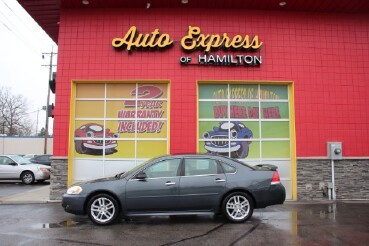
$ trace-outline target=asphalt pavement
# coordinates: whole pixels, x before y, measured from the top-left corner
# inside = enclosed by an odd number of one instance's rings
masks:
[[[368,245],[369,239],[369,201],[303,202],[287,202],[283,205],[272,206],[264,209],[257,209],[250,220],[245,223],[237,224],[228,223],[223,216],[177,216],[173,217],[163,216],[122,219],[112,226],[97,226],[90,221],[87,216],[78,216],[64,212],[60,202],[49,201],[49,183],[27,186],[14,182],[0,182],[0,245],[161,245],[303,245]]]
[[[49,196],[49,191],[50,183],[47,181],[40,183],[35,183],[31,185],[25,185],[18,181],[0,181],[0,204],[17,204],[40,203],[46,203],[51,202]]]
[[[228,223],[222,216],[156,217],[143,217],[126,220],[122,219],[112,226],[98,226],[94,224],[85,216],[78,216],[66,213],[64,211],[59,203],[0,205],[0,245],[130,245],[156,245],[160,246],[177,245],[271,245],[368,245],[369,239],[369,207],[367,202],[341,202],[332,203],[314,203],[310,204],[290,203],[257,210],[248,222],[239,224]]]

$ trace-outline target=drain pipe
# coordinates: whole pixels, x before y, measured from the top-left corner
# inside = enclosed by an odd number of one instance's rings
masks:
[[[331,176],[332,176],[332,200],[336,200],[335,184],[335,177],[334,173],[335,175],[334,166],[334,161],[335,160],[331,159],[331,167],[332,171],[330,172],[332,172]]]
[[[327,192],[332,194],[331,195],[332,200],[336,200],[335,181],[334,161],[335,160],[342,160],[342,143],[340,142],[328,142],[327,145],[327,149],[328,159],[332,160],[331,161],[331,171],[332,183],[331,192]],[[328,188],[329,190],[329,185]]]

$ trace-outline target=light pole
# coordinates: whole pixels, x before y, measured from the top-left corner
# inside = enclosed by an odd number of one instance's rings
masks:
[[[47,146],[48,128],[48,110],[50,98],[50,84],[48,83],[47,97],[46,110],[46,115],[45,128],[44,145],[44,154],[47,154]],[[41,65],[44,66],[48,66],[49,68],[49,81],[52,80],[52,67],[56,65],[53,65],[53,56],[57,54],[53,52],[53,45],[51,53],[42,53],[42,54],[44,58],[44,54],[50,55],[50,61],[49,65]]]

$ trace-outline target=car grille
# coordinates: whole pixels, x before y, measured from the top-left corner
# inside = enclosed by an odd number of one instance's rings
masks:
[[[103,140],[94,140],[95,143],[101,145],[103,144]],[[105,144],[110,144],[111,142],[111,140],[105,140]]]
[[[214,145],[221,147],[228,145],[227,137],[225,136],[217,135],[219,136],[212,136],[211,139],[212,139],[211,143]]]

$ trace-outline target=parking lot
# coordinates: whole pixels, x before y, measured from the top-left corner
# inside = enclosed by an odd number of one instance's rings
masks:
[[[26,185],[19,181],[1,180],[0,183],[0,204],[15,203],[34,203],[45,202],[49,200],[49,187],[50,183],[49,180],[41,183],[35,183],[31,185]]]
[[[114,225],[102,227],[97,226],[91,223],[87,216],[77,216],[65,213],[59,203],[49,203],[41,202],[37,204],[0,204],[0,236],[2,245],[140,245],[277,245],[367,245],[369,238],[369,208],[368,203],[362,202],[310,203],[311,204],[290,202],[284,205],[273,206],[265,209],[256,210],[251,220],[241,224],[230,224],[222,216],[155,217],[132,218],[128,220],[123,219]],[[34,186],[36,190],[41,188]]]

